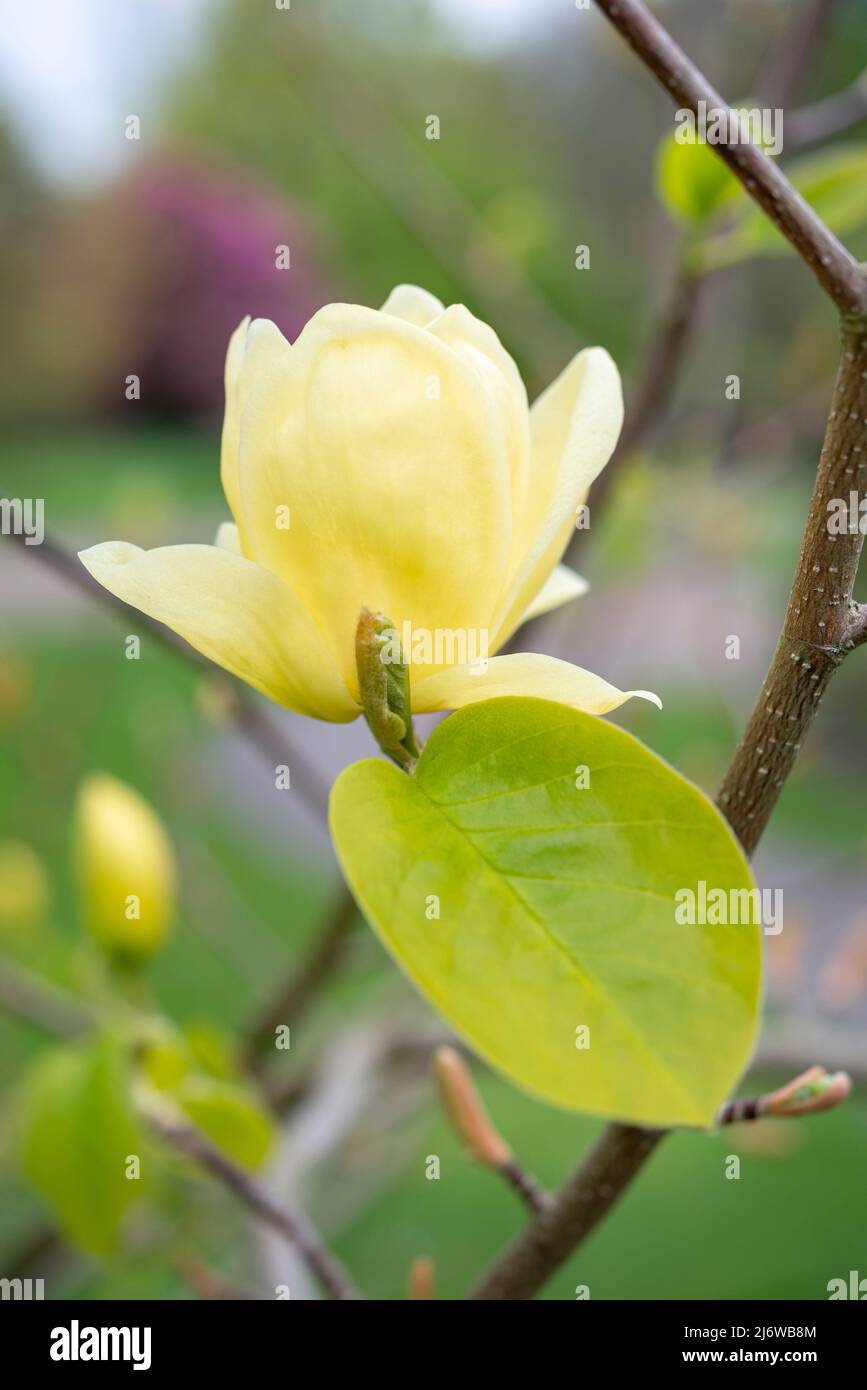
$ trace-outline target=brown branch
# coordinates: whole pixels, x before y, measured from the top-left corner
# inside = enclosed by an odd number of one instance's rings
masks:
[[[719,804],[747,853],[752,853],[783,787],[830,678],[848,651],[867,639],[864,609],[852,603],[852,590],[863,540],[859,530],[838,536],[829,532],[829,501],[848,498],[862,483],[867,442],[867,273],[835,239],[774,165],[755,147],[717,145],[717,152],[743,181],[748,192],[788,238],[841,311],[843,330],[842,354],[800,558],[780,642],[758,703],[718,796]],[[471,1297],[487,1299],[530,1298],[601,1221],[638,1172],[665,1132],[614,1123],[607,1127],[582,1165],[493,1266]],[[597,4],[674,98],[697,113],[699,99],[716,108],[724,105],[717,93],[638,0],[597,0]]]
[[[516,1159],[513,1157],[506,1160],[499,1166],[498,1171],[513,1188],[521,1200],[531,1212],[538,1213],[546,1209],[549,1201],[548,1196],[533,1174],[524,1169]]]
[[[281,1204],[249,1174],[232,1162],[197,1130],[169,1122],[161,1116],[148,1112],[147,1119],[156,1134],[175,1149],[207,1170],[237,1197],[259,1221],[278,1232],[296,1250],[322,1287],[333,1299],[344,1301],[361,1299],[346,1271],[324,1244],[318,1234],[301,1213],[285,1203]]]
[[[862,315],[867,309],[867,286],[859,264],[788,181],[782,171],[756,144],[720,142],[714,146],[715,150],[810,268],[822,287],[844,314]],[[714,110],[727,113],[728,134],[737,133],[737,122],[727,103],[639,0],[596,0],[597,5],[679,106],[698,115],[700,101],[709,113]]]
[[[834,499],[848,501],[850,492],[863,493],[867,458],[867,325],[848,325],[844,331],[842,355],[797,570],[780,639],[759,698],[719,792],[717,802],[749,855],[754,851],[833,674],[848,652],[867,638],[864,610],[853,605],[852,593],[864,538],[859,529],[838,536],[829,530],[829,505]]]
[[[554,1195],[548,1207],[539,1214],[469,1296],[477,1300],[511,1300],[531,1298],[554,1271],[593,1230],[619,1196],[624,1192],[665,1133],[621,1124],[607,1126],[576,1173]]]

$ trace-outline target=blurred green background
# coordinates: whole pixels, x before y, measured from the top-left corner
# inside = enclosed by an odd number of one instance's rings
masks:
[[[674,131],[670,105],[602,21],[567,1],[324,0],[280,10],[268,0],[175,1],[130,8],[80,0],[74,23],[59,0],[40,0],[0,25],[0,287],[3,303],[0,496],[44,498],[47,531],[69,551],[114,537],[145,545],[210,540],[227,513],[218,482],[224,344],[244,313],[272,317],[291,338],[319,304],[340,299],[379,305],[395,282],[413,281],[489,320],[519,362],[532,397],[588,342],[606,345],[624,372],[629,404],[654,361],[654,327],[682,263],[722,266],[703,277],[675,388],[649,432],[613,466],[574,557],[593,589],[532,633],[533,644],[591,667],[618,684],[659,690],[664,711],[626,708],[621,721],[711,793],[726,766],[773,649],[797,553],[835,365],[835,318],[802,265],[773,246],[750,250],[746,209],[716,205],[684,218],[698,176],[686,165],[659,194],[657,152]],[[71,859],[71,811],[81,777],[106,770],[142,791],[163,818],[178,849],[181,920],[151,975],[154,1008],[183,1026],[208,1025],[234,1050],[311,944],[339,889],[323,825],[220,714],[214,686],[146,633],[139,662],[124,659],[124,637],[141,629],[77,592],[31,551],[0,543],[0,841],[31,846],[51,887],[47,903],[0,873],[0,951],[5,962],[86,997],[95,969],[82,938]],[[828,1280],[864,1268],[867,1042],[867,829],[864,654],[840,672],[756,859],[760,883],[785,890],[785,932],[768,940],[767,1030],[747,1094],[817,1062],[852,1069],[855,1097],[828,1117],[670,1140],[608,1222],[545,1291],[562,1300],[587,1283],[593,1298],[824,1298]],[[433,1255],[441,1296],[459,1297],[524,1221],[511,1192],[464,1157],[437,1108],[425,1059],[443,1030],[357,922],[346,954],[261,1084],[285,1092],[265,1179],[304,1203],[370,1297],[403,1298],[411,1260]],[[41,1031],[0,1008],[0,1076],[4,1097],[0,1276],[46,1277],[46,1296],[194,1298],[213,1280],[270,1297],[286,1261],[218,1188],[171,1163],[128,1218],[118,1253],[100,1260],[70,1244],[16,1162],[16,1111],[30,1063],[51,1045]],[[867,15],[860,0],[840,0],[799,70],[779,71],[806,2],[670,0],[659,12],[726,95],[799,109],[854,82],[867,60]],[[599,1125],[549,1110],[478,1069],[491,1110],[525,1165],[553,1186],[571,1170]],[[867,255],[867,121],[781,159],[822,161],[812,181],[855,253]],[[328,781],[370,747],[364,728],[316,725],[272,709],[273,722]],[[741,1180],[723,1177],[729,1153],[741,1155]],[[441,1180],[424,1177],[429,1154],[441,1156]],[[290,269],[275,269],[276,246],[290,247]],[[590,248],[590,268],[576,269],[576,246]],[[440,139],[425,138],[429,115],[440,117]],[[724,655],[730,635],[740,637],[739,660]]]

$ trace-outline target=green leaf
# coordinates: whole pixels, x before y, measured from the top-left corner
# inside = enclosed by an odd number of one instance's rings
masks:
[[[379,759],[354,764],[341,775],[332,792],[330,819],[338,856],[360,905],[396,959],[437,1008],[486,1059],[515,1082],[556,1105],[653,1125],[709,1125],[743,1070],[753,1047],[760,997],[760,927],[678,925],[675,894],[682,889],[751,889],[750,868],[726,823],[705,796],[622,729],[548,701],[506,698],[474,705],[452,715],[434,732],[411,779]],[[589,1048],[576,1047],[581,1027],[589,1028]]]
[[[206,1073],[220,1080],[234,1081],[239,1078],[240,1069],[236,1055],[236,1047],[230,1036],[208,1022],[201,1021],[186,1026],[185,1035],[196,1064]]]
[[[656,189],[661,202],[672,215],[688,222],[703,223],[734,201],[744,196],[740,183],[723,162],[713,146],[695,141],[681,143],[672,135],[665,138],[658,149],[656,164]]]
[[[273,1136],[273,1126],[269,1115],[260,1102],[243,1087],[201,1076],[186,1080],[175,1094],[174,1099],[196,1126],[219,1148],[235,1161],[252,1168],[260,1167],[269,1152]]]
[[[141,1192],[141,1180],[126,1177],[128,1155],[142,1156],[142,1136],[130,1099],[129,1071],[124,1046],[119,1040],[106,1037],[80,1048],[66,1048],[40,1060],[26,1084],[21,1149],[22,1163],[26,1176],[53,1207],[65,1232],[75,1242],[98,1256],[109,1256],[117,1249],[122,1217]]]
[[[787,166],[786,173],[796,189],[837,236],[849,235],[867,225],[867,145],[857,145],[805,157]],[[776,255],[792,252],[793,248],[763,211],[746,201],[733,228],[704,242],[697,250],[697,267],[705,271],[720,268],[755,256]]]

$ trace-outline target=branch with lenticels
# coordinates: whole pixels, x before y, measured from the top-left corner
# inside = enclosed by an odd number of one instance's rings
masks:
[[[862,496],[867,464],[867,268],[855,260],[788,182],[783,172],[757,147],[739,142],[737,120],[719,94],[639,0],[596,0],[597,5],[682,109],[726,112],[727,140],[713,147],[794,247],[840,312],[842,349],[824,441],[799,558],[779,643],[757,702],[718,795],[718,804],[748,855],[755,850],[834,672],[854,648],[867,640],[867,606],[855,603],[853,593],[862,544],[857,506],[851,523],[836,530],[830,523],[833,512],[852,495]],[[615,1123],[608,1125],[580,1167],[502,1255],[469,1296],[479,1300],[531,1298],[606,1216],[664,1137],[664,1132]],[[732,1102],[720,1117],[721,1124],[743,1116],[743,1103]]]

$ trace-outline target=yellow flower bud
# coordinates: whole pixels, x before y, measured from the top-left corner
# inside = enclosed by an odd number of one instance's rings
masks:
[[[88,931],[115,962],[127,965],[140,964],[160,949],[169,931],[175,910],[176,878],[174,855],[166,830],[150,805],[132,788],[107,774],[92,774],[80,786],[75,815],[75,850],[81,888],[83,917]]]
[[[41,859],[29,845],[21,841],[11,840],[0,844],[0,932],[28,931],[39,924],[47,914],[50,898],[50,889],[47,875]]]

